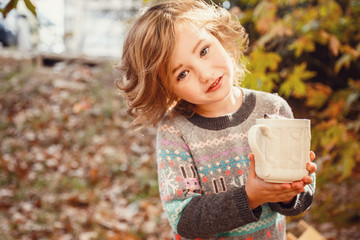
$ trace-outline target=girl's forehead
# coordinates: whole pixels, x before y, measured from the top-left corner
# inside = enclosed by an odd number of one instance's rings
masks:
[[[205,29],[205,28],[193,23],[183,21],[175,27],[175,50],[180,47],[189,47],[189,44],[195,43],[199,41],[200,39],[204,39],[205,40],[213,37],[213,35]]]
[[[179,34],[186,32],[186,33],[190,32],[190,33],[198,35],[204,28],[201,27],[197,24],[193,22],[186,20],[180,20],[175,26],[175,33],[176,35]]]

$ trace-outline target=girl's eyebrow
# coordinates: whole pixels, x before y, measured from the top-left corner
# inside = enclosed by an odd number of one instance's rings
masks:
[[[174,74],[177,70],[183,66],[183,64],[181,64],[172,70],[172,74]]]
[[[198,41],[198,42],[194,47],[192,53],[194,54],[199,45],[205,40],[202,39]]]

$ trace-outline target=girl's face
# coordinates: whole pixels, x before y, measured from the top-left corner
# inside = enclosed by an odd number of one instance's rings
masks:
[[[177,45],[174,51],[174,59],[172,67],[172,78],[174,89],[176,96],[195,105],[195,111],[199,113],[204,111],[213,113],[226,106],[230,102],[229,97],[232,93],[233,81],[233,73],[234,69],[232,59],[216,37],[204,29],[199,28],[187,22],[182,22],[176,30]]]

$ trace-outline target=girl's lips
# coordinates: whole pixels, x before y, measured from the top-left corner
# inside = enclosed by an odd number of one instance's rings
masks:
[[[217,90],[221,87],[222,83],[223,76],[219,77],[216,81],[214,81],[207,91],[208,92],[212,92]]]

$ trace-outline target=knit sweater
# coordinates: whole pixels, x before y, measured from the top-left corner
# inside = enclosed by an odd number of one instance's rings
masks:
[[[157,158],[160,195],[164,209],[174,233],[174,239],[252,239],[256,240],[269,239],[286,239],[286,227],[285,216],[297,215],[308,209],[312,202],[316,184],[307,185],[304,192],[297,195],[291,206],[285,206],[280,203],[266,203],[251,211],[245,190],[245,186],[249,170],[250,161],[247,155],[251,152],[247,137],[248,131],[258,118],[263,118],[264,114],[272,114],[276,113],[288,118],[293,118],[292,111],[284,99],[276,95],[242,88],[243,100],[241,107],[234,113],[215,118],[208,118],[195,114],[189,118],[179,115],[172,118],[165,116],[158,127],[157,138]]]

